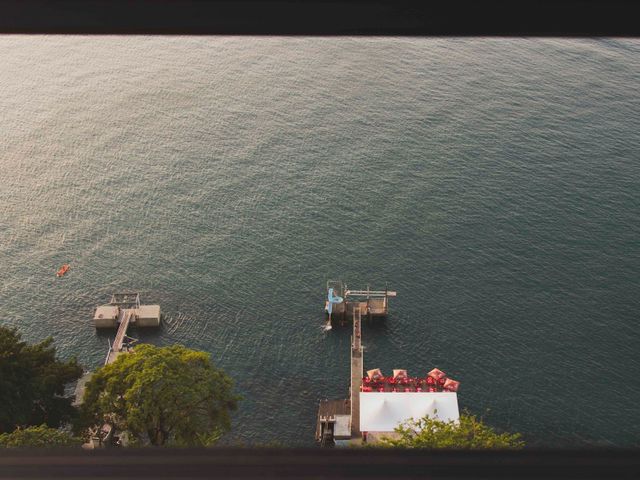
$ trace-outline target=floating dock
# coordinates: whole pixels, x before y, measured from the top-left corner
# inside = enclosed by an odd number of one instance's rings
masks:
[[[370,290],[370,288],[357,290],[350,290],[344,282],[336,281],[328,281],[327,286],[328,297],[325,303],[325,310],[331,319],[338,319],[344,322],[353,318],[355,310],[359,309],[361,317],[383,317],[388,316],[389,298],[396,297],[397,292],[388,290]]]
[[[141,305],[140,296],[138,292],[113,293],[109,303],[97,307],[94,313],[93,321],[96,328],[118,328],[115,339],[110,345],[105,364],[112,363],[120,353],[128,351],[137,340],[126,335],[130,324],[139,327],[156,327],[160,325],[161,314],[160,305]]]

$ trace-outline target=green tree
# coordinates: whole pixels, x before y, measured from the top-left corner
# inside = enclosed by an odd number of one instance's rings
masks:
[[[87,384],[82,406],[82,424],[86,427],[109,422],[118,430],[127,432],[134,444],[170,445],[185,446],[210,445],[216,442],[221,435],[230,429],[230,411],[235,410],[239,399],[233,392],[233,380],[221,370],[213,366],[208,353],[188,349],[180,345],[160,347],[145,344],[137,347],[131,353],[119,355],[116,361],[97,370]]]
[[[519,433],[514,434],[497,432],[466,411],[459,417],[459,424],[452,421],[440,421],[426,416],[417,420],[411,419],[395,429],[398,438],[385,437],[381,441],[381,446],[412,448],[477,449],[521,449],[524,445]]]
[[[44,424],[37,426],[33,426],[25,428],[19,428],[10,433],[0,434],[0,447],[47,447],[70,446],[81,446],[82,440],[73,436],[67,432],[62,431],[58,429],[51,428]]]
[[[10,432],[21,426],[46,424],[51,427],[57,427],[72,420],[75,410],[71,405],[72,399],[64,397],[65,385],[78,379],[82,374],[82,369],[74,359],[64,362],[57,359],[53,339],[48,338],[39,343],[31,345],[23,341],[15,328],[0,327],[0,433]]]

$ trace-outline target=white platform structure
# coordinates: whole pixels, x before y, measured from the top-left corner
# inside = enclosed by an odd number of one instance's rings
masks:
[[[374,432],[383,433],[393,432],[398,425],[412,418],[417,420],[427,415],[432,418],[444,421],[459,422],[459,412],[456,392],[360,392],[360,431],[374,433]]]

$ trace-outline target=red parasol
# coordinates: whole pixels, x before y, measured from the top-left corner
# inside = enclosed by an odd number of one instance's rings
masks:
[[[404,379],[408,377],[408,375],[407,370],[403,369],[394,369],[393,372],[393,377],[396,379]]]
[[[447,391],[456,392],[457,392],[460,384],[461,383],[452,379],[448,378],[445,382],[443,386]]]
[[[446,376],[445,372],[442,371],[437,368],[435,368],[429,372],[428,375],[429,376],[437,380],[442,379],[440,378],[445,378]]]

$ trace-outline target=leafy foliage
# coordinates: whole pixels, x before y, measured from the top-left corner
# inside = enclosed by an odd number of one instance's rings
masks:
[[[55,428],[51,428],[44,424],[37,426],[33,426],[25,428],[19,428],[10,433],[0,434],[0,447],[45,447],[68,446],[78,446],[82,443],[81,439],[73,437],[68,433]]]
[[[113,424],[117,430],[127,431],[134,444],[147,445],[201,446],[214,444],[222,434],[230,429],[230,411],[235,410],[239,399],[232,391],[233,380],[221,370],[213,366],[207,353],[188,349],[180,345],[161,347],[145,344],[137,347],[133,352],[118,356],[116,361],[97,370],[87,384],[82,406],[83,425],[87,427],[108,422]]]
[[[459,424],[452,421],[445,422],[426,416],[417,420],[409,420],[395,429],[398,438],[387,437],[382,439],[381,446],[412,448],[476,449],[517,449],[522,448],[524,444],[519,433],[512,434],[508,433],[498,433],[471,414],[466,412],[459,417]]]
[[[53,339],[49,338],[35,345],[30,345],[23,341],[15,328],[0,327],[0,433],[12,431],[20,426],[45,424],[51,427],[57,427],[72,420],[75,410],[71,405],[72,399],[63,397],[65,385],[78,379],[82,374],[82,369],[77,363],[75,359],[65,362],[56,359],[55,347],[52,346]]]

